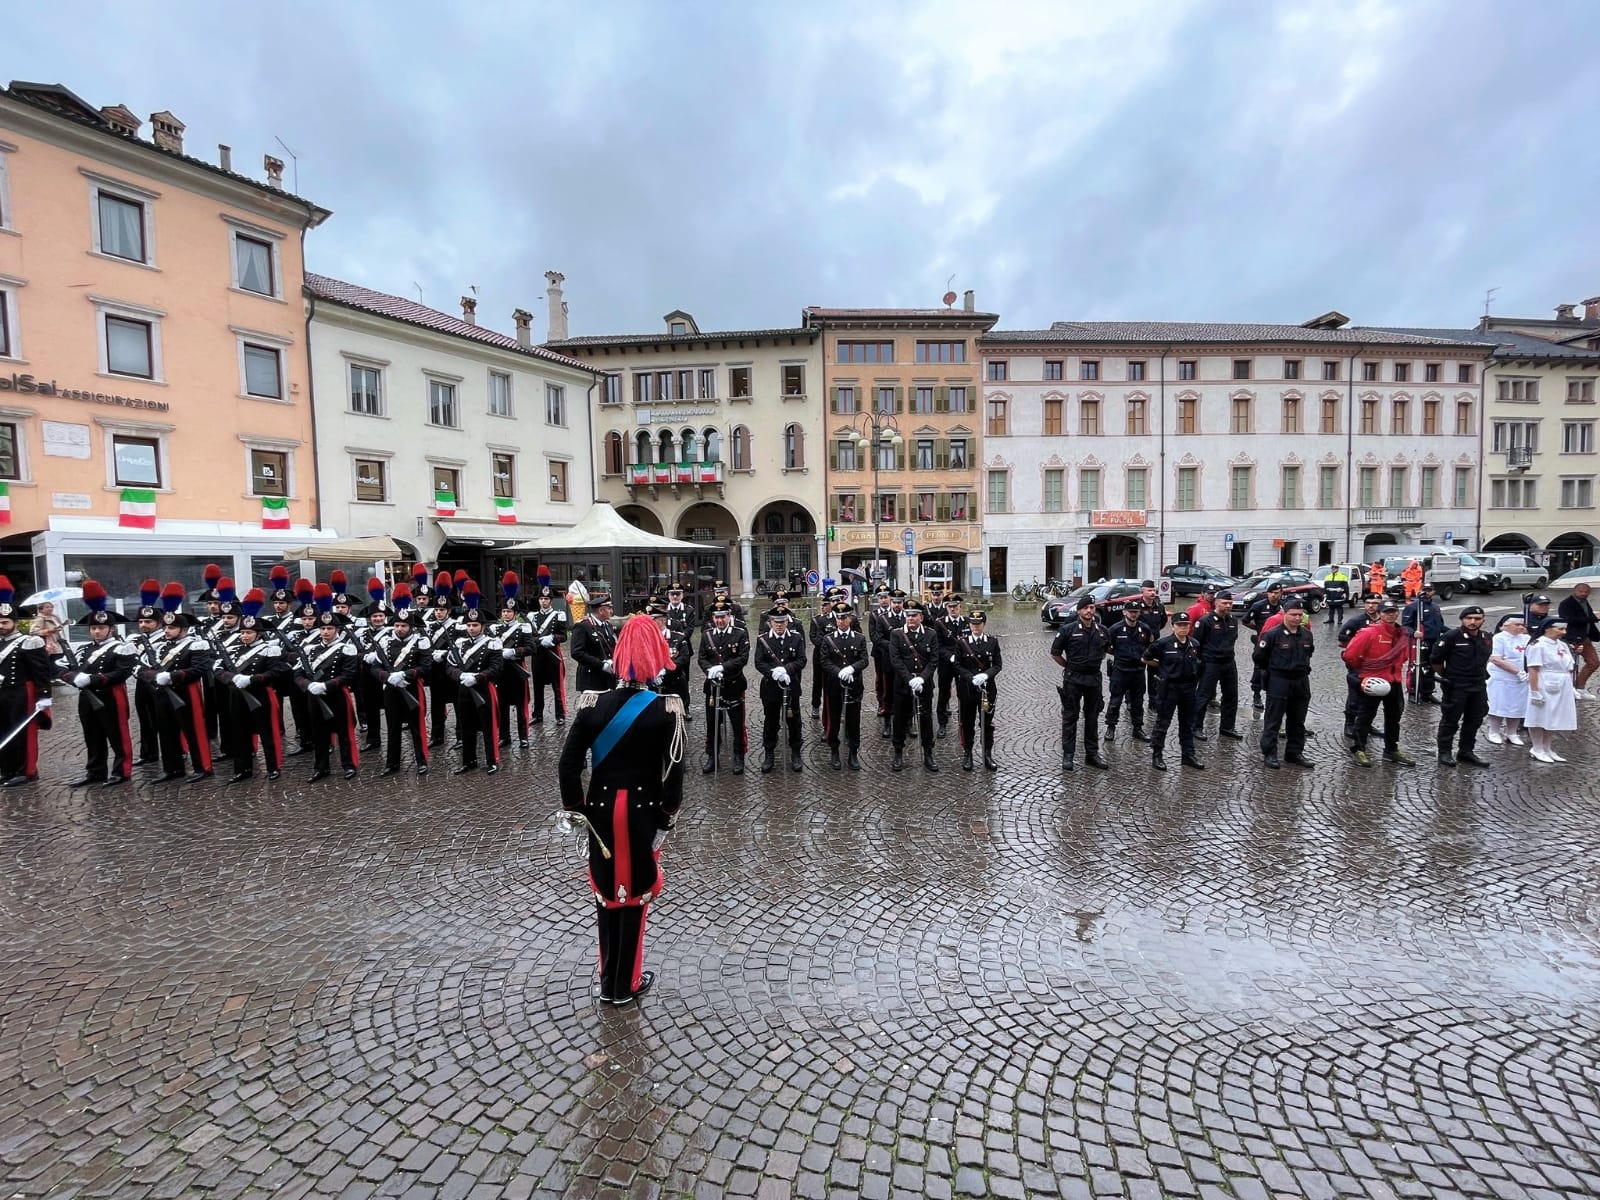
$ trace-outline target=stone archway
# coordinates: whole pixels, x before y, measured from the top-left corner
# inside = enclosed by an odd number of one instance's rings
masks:
[[[817,522],[814,516],[804,505],[788,500],[777,500],[768,503],[755,513],[750,531],[752,569],[755,577],[754,590],[763,594],[780,587],[787,589],[801,587],[807,572],[817,568],[816,555]]]
[[[664,534],[663,526],[659,517],[649,509],[637,504],[624,504],[617,508],[618,514],[628,523],[645,532],[660,535]]]

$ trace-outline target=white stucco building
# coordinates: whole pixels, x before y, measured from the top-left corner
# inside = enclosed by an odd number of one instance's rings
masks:
[[[1480,545],[1478,495],[1484,364],[1492,347],[1394,332],[1345,329],[1343,316],[1333,313],[1303,325],[1057,321],[1049,330],[995,331],[983,338],[985,539],[991,591],[1033,578],[1156,576],[1165,564],[1197,561],[1235,574],[1267,564],[1370,560],[1377,545],[1452,541],[1461,546]]]
[[[460,318],[414,302],[308,272],[306,279],[322,526],[345,536],[388,533],[414,558],[469,570],[481,583],[498,578],[505,546],[574,524],[594,499],[591,398],[595,374],[579,362],[530,343],[531,314],[516,311],[517,338],[476,325],[475,301],[464,299]]]

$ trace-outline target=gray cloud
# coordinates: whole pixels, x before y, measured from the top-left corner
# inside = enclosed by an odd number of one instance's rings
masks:
[[[11,15],[3,66],[10,77],[61,81],[95,104],[125,102],[142,114],[169,107],[188,123],[189,149],[209,158],[220,140],[251,170],[279,135],[300,154],[300,189],[337,213],[310,241],[313,268],[425,300],[446,310],[477,284],[482,320],[504,329],[518,304],[543,316],[543,270],[563,269],[576,333],[652,329],[666,310],[685,306],[707,327],[787,325],[805,304],[934,304],[951,274],[1013,328],[1069,317],[1300,320],[1335,306],[1364,323],[1468,324],[1481,309],[1484,288],[1499,286],[1496,311],[1538,314],[1600,291],[1600,254],[1592,233],[1600,32],[1583,0],[1549,0],[1518,13],[1488,0],[1362,0],[1350,5],[1173,2],[848,5],[477,4],[461,6],[292,0],[248,21],[224,6],[178,2],[169,20],[107,9],[87,23],[61,5]]]

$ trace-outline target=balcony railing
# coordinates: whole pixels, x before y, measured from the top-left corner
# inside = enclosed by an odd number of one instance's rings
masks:
[[[1508,470],[1524,471],[1531,468],[1533,458],[1533,449],[1528,446],[1512,446],[1506,452]]]
[[[1365,525],[1407,525],[1420,523],[1420,510],[1413,507],[1389,507],[1387,508],[1364,508],[1360,510],[1359,523]]]
[[[626,477],[629,486],[672,485],[679,484],[719,484],[724,482],[724,464],[720,461],[698,461],[686,463],[664,463],[631,465],[627,468]]]

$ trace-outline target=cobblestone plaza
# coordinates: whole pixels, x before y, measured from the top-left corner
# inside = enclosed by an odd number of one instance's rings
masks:
[[[1581,705],[1567,765],[1541,766],[1511,747],[1484,747],[1491,770],[1434,765],[1432,707],[1408,711],[1406,744],[1422,765],[1358,770],[1336,746],[1344,683],[1327,629],[1319,624],[1312,771],[1265,771],[1252,741],[1203,745],[1208,770],[1155,773],[1123,723],[1108,771],[1060,775],[1055,670],[1034,614],[1003,615],[997,773],[961,773],[955,736],[938,744],[941,772],[888,773],[889,747],[867,720],[864,773],[834,773],[811,725],[802,774],[701,777],[695,722],[683,820],[666,847],[667,891],[651,912],[646,954],[659,982],[638,1007],[603,1011],[595,1000],[593,920],[574,840],[553,833],[559,728],[547,724],[498,776],[334,780],[308,787],[309,759],[293,759],[283,780],[67,791],[82,754],[66,703],[44,745],[45,784],[0,794],[0,1195],[11,1197],[1168,1196],[1576,1197],[1600,1195],[1600,817],[1595,705]]]

